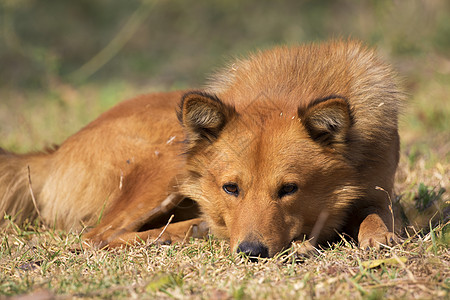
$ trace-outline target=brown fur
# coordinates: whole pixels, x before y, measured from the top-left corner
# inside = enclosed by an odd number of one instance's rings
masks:
[[[204,220],[216,235],[230,239],[232,249],[252,255],[271,256],[298,240],[313,238],[314,243],[334,239],[337,231],[345,232],[357,239],[362,247],[391,242],[394,237],[389,199],[392,195],[394,174],[398,163],[399,141],[397,130],[397,114],[403,96],[398,88],[391,70],[374,55],[373,51],[356,42],[337,41],[290,48],[282,47],[254,54],[248,59],[238,61],[215,76],[204,91],[162,93],[143,96],[121,103],[71,137],[53,152],[27,155],[0,153],[0,212],[16,215],[19,222],[37,216],[29,192],[27,166],[31,169],[32,186],[43,221],[64,229],[81,229],[83,225],[95,226],[85,237],[101,245],[116,246],[142,239],[155,239],[170,215],[175,214],[174,221],[163,234],[162,240],[181,241],[188,235],[203,236],[207,233]],[[174,112],[182,98],[178,116],[181,127]],[[103,211],[101,223],[95,224]],[[197,203],[202,210],[200,219]]]

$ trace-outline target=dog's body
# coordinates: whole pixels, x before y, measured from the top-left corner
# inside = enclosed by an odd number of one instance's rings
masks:
[[[16,215],[18,221],[36,217],[38,210],[44,222],[66,229],[80,229],[81,224],[95,226],[85,237],[101,245],[115,246],[143,239],[156,238],[171,214],[175,216],[161,239],[176,241],[183,240],[187,235],[202,236],[206,234],[206,223],[216,235],[230,239],[232,248],[252,255],[271,256],[290,245],[292,241],[314,238],[316,243],[331,240],[338,231],[344,231],[358,240],[363,247],[390,242],[393,237],[389,199],[392,195],[394,176],[398,161],[399,143],[397,128],[397,114],[402,97],[389,68],[379,61],[372,52],[356,42],[332,42],[327,44],[288,48],[279,48],[259,53],[246,60],[239,61],[213,78],[208,88],[200,92],[177,92],[149,95],[126,101],[105,113],[52,152],[28,155],[0,154],[0,212]],[[29,187],[29,177],[38,208],[34,207]],[[177,122],[175,111],[181,99]]]

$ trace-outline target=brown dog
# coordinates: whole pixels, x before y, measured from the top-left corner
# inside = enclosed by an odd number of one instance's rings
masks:
[[[172,214],[174,219],[161,236],[161,241],[180,241],[189,236],[205,236],[209,226],[215,235],[230,239],[232,249],[256,256],[272,256],[297,241],[312,238],[315,244],[335,239],[336,232],[344,232],[357,239],[361,247],[389,244],[394,240],[392,215],[389,208],[399,153],[399,139],[397,129],[397,114],[403,96],[389,67],[382,63],[371,50],[354,41],[336,41],[323,44],[289,48],[283,47],[254,54],[248,59],[238,61],[215,76],[204,91],[162,93],[142,96],[117,105],[64,142],[58,149],[43,153],[20,155],[8,153],[0,154],[0,212],[15,216],[18,223],[39,215],[44,222],[68,230],[79,230],[85,225],[95,227],[84,236],[100,246],[116,246],[156,238]],[[178,119],[174,111],[181,100]]]

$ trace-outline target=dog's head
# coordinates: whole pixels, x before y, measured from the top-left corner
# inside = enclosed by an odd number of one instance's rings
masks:
[[[279,109],[257,100],[240,110],[213,95],[201,92],[191,92],[184,96],[178,116],[186,133],[187,179],[181,186],[181,192],[199,203],[205,218],[216,235],[229,238],[232,249],[254,256],[269,257],[289,246],[291,241],[312,237],[317,241],[328,239],[344,222],[346,210],[358,195],[354,170],[343,156],[347,151],[346,139],[353,122],[352,115],[347,100],[339,96],[333,96],[317,99],[302,107],[285,107]],[[321,214],[326,216],[321,225],[317,221]]]

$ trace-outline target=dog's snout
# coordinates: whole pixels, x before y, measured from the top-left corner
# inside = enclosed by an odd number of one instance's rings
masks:
[[[267,247],[261,243],[259,242],[251,242],[245,241],[241,243],[240,243],[237,249],[238,254],[239,253],[243,253],[250,257],[251,258],[259,257],[261,258],[265,258],[269,257],[269,252]]]

